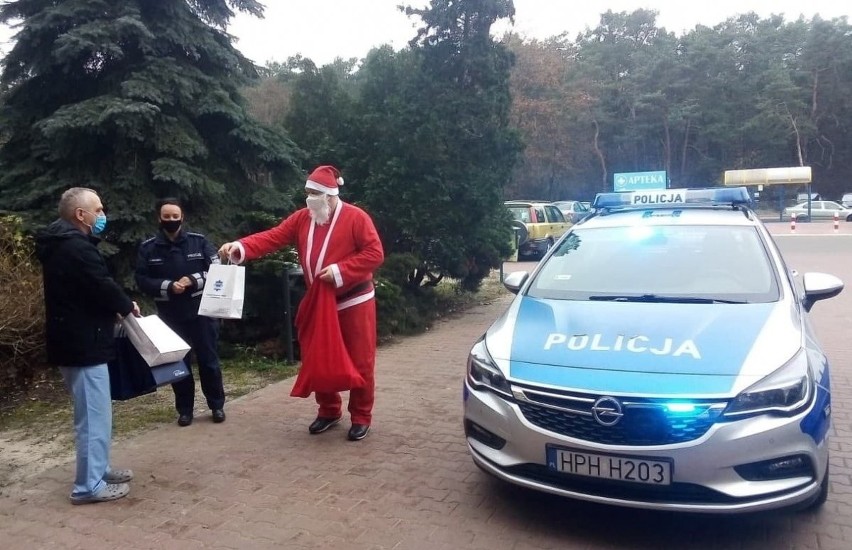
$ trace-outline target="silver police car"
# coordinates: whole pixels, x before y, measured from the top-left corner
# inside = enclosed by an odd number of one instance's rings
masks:
[[[831,410],[828,362],[813,332],[808,312],[816,301],[838,295],[844,286],[836,276],[820,273],[797,274],[788,269],[773,239],[750,207],[750,196],[745,188],[600,193],[594,203],[596,214],[571,229],[531,273],[511,273],[503,283],[517,295],[507,310],[472,347],[464,385],[464,426],[471,457],[482,470],[518,485],[586,501],[650,509],[714,513],[735,513],[787,507],[821,506],[828,493],[828,438]]]

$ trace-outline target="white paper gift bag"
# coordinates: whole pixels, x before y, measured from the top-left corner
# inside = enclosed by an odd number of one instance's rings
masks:
[[[147,363],[151,367],[182,360],[190,350],[190,346],[176,333],[169,327],[156,315],[152,315],[141,317],[130,315],[124,319],[122,324],[129,340]]]
[[[199,309],[198,314],[210,317],[228,319],[241,319],[243,310],[245,285],[245,266],[218,264],[211,264],[208,269]]]

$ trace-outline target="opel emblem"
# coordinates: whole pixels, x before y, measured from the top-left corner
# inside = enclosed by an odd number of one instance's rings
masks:
[[[623,411],[621,403],[613,397],[604,396],[597,399],[594,403],[591,409],[592,414],[596,422],[603,426],[609,427],[617,424],[623,416]]]

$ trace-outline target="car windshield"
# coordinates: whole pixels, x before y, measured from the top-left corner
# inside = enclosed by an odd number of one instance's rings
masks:
[[[562,241],[532,282],[527,292],[530,296],[551,299],[710,303],[715,302],[749,303],[778,301],[779,293],[775,271],[757,230],[753,227],[698,225],[643,225],[628,227],[577,228]]]

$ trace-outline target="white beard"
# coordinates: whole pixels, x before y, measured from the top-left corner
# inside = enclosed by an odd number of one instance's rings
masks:
[[[329,196],[325,194],[309,196],[306,199],[306,204],[308,208],[311,219],[318,225],[324,225],[329,222],[330,214],[330,200]]]

